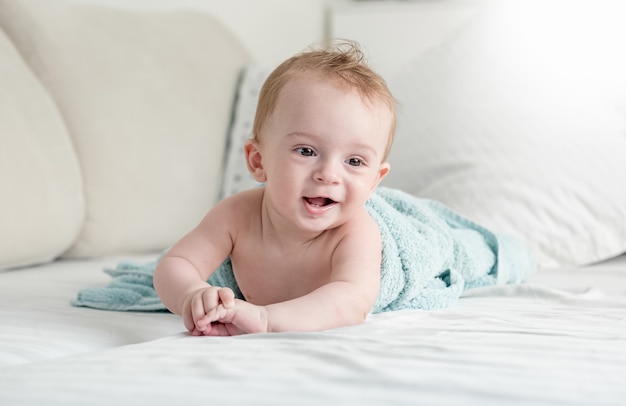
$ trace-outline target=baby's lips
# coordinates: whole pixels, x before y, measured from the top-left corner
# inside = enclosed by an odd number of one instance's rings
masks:
[[[333,203],[335,202],[331,199],[324,197],[314,197],[312,198],[305,198],[309,204],[320,207],[328,205]]]

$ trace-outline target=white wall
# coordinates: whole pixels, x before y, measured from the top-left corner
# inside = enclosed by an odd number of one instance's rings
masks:
[[[388,0],[384,1],[360,1],[348,3],[333,4],[329,17],[329,35],[336,37],[350,39],[359,42],[368,58],[369,65],[385,78],[391,78],[399,69],[431,48],[439,45],[460,27],[477,14],[483,5],[483,0]]]
[[[217,17],[233,30],[247,47],[257,62],[267,66],[273,67],[292,55],[303,50],[308,46],[325,38],[327,6],[349,2],[351,0],[73,0],[80,3],[103,4],[127,9],[150,10],[167,10],[191,8],[206,11]]]
[[[460,35],[467,24],[484,14],[489,14],[480,20],[482,24],[497,25],[507,25],[503,31],[515,34],[513,39],[503,35],[494,39],[506,47],[508,41],[517,40],[518,52],[527,52],[528,58],[527,63],[542,64],[544,70],[559,71],[561,76],[568,75],[584,85],[594,82],[599,92],[626,116],[626,45],[626,1],[622,0],[387,0],[383,1],[362,1],[335,3],[329,17],[329,35],[349,38],[360,42],[369,57],[370,65],[389,81],[413,61],[417,61],[428,50],[437,48],[456,35]],[[465,70],[461,59],[458,63],[459,74]]]

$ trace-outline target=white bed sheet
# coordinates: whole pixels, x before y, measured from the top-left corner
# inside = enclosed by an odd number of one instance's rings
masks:
[[[178,317],[168,313],[116,313],[84,308],[71,307],[70,302],[82,288],[107,285],[111,278],[103,272],[104,267],[113,268],[119,261],[130,259],[143,263],[155,259],[157,255],[82,261],[61,261],[34,267],[0,272],[0,366],[21,364],[62,357],[151,340],[180,332],[183,328]]]
[[[625,405],[626,397],[626,255],[615,260],[582,269],[553,269],[540,271],[525,285],[482,288],[467,292],[455,307],[438,311],[406,311],[374,315],[363,325],[316,333],[288,333],[252,335],[228,338],[191,337],[183,333],[179,318],[170,314],[117,313],[70,307],[68,303],[78,289],[109,281],[99,269],[116,261],[60,264],[0,274],[0,310],[2,357],[0,368],[0,405],[38,404],[55,405],[88,404],[179,404],[204,402],[212,404],[256,403],[267,404],[332,404],[541,405]],[[18,289],[17,280],[27,283]]]

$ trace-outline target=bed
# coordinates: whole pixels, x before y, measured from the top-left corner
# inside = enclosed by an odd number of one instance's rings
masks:
[[[197,403],[448,405],[623,405],[626,401],[626,196],[624,188],[626,141],[626,60],[621,49],[623,9],[608,1],[548,1],[501,5],[482,0],[377,2],[321,1],[306,7],[328,10],[329,35],[359,40],[389,84],[401,107],[387,185],[440,202],[489,229],[512,235],[526,243],[536,256],[538,268],[525,282],[466,289],[452,306],[436,310],[411,309],[371,314],[364,324],[319,332],[257,334],[232,337],[192,337],[185,331],[180,317],[167,312],[109,311],[71,305],[81,290],[106,286],[112,279],[104,270],[128,264],[151,264],[220,198],[255,184],[246,173],[240,146],[249,135],[258,89],[275,61],[260,61],[242,27],[215,3],[190,1],[181,9],[175,3],[134,1],[131,9],[119,2],[51,0],[0,0],[0,112],[2,144],[0,154],[0,405],[147,405]],[[596,29],[582,33],[575,29],[582,18]],[[268,6],[267,19],[277,14],[278,1]],[[292,52],[278,43],[273,54]],[[551,30],[556,15],[561,20],[560,30]]]
[[[191,402],[285,404],[351,404],[580,405],[622,405],[626,396],[623,378],[626,374],[626,255],[584,268],[563,267],[539,270],[525,285],[480,288],[466,293],[453,308],[435,311],[410,310],[373,315],[362,325],[315,333],[280,333],[221,338],[192,337],[184,332],[179,317],[166,313],[123,313],[71,307],[68,302],[85,286],[107,283],[101,267],[116,265],[116,260],[57,263],[3,275],[0,290],[1,343],[0,402],[7,405],[36,404],[180,404]],[[32,289],[43,277],[49,284]]]

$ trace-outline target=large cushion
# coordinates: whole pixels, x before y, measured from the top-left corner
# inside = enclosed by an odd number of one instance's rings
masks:
[[[542,266],[565,264],[582,265],[603,260],[626,251],[626,130],[623,97],[625,91],[623,45],[623,18],[601,18],[599,12],[610,16],[610,7],[582,7],[595,2],[568,4],[565,10],[548,0],[544,2],[531,1],[518,4],[496,2],[444,43],[420,56],[389,82],[401,105],[396,142],[390,157],[391,171],[385,181],[388,186],[398,187],[420,196],[437,199],[464,215],[489,228],[521,238],[534,249]],[[579,16],[588,24],[598,29],[580,29]],[[621,92],[614,88],[621,83]]]
[[[193,227],[216,200],[219,192],[220,170],[237,78],[241,67],[249,61],[248,53],[234,36],[210,16],[191,11],[142,12],[108,8],[104,6],[45,0],[0,0],[0,22],[59,106],[77,151],[84,178],[86,205],[85,222],[79,237],[66,256],[81,257],[147,251],[165,248]]]
[[[79,166],[63,121],[53,102],[2,30],[0,28],[0,269],[35,264],[52,260],[68,248],[76,238],[83,220],[84,205]]]

